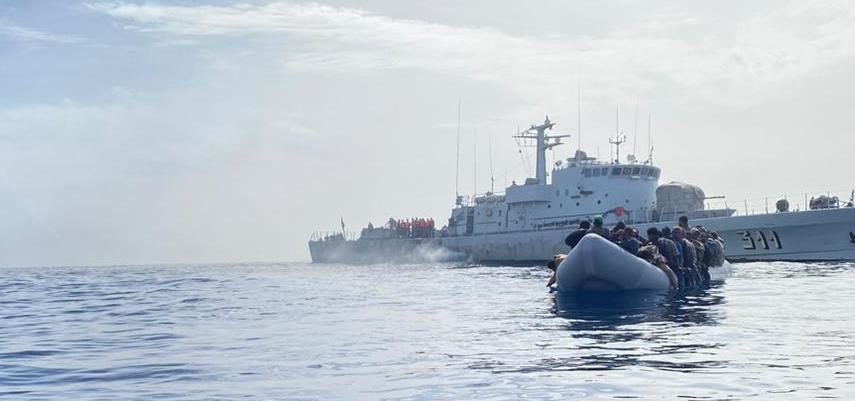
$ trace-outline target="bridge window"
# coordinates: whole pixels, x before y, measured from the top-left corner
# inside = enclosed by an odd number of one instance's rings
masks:
[[[631,175],[631,170],[633,170],[629,167],[623,167],[622,171],[622,175]]]
[[[613,175],[617,176],[621,174],[621,168],[619,167],[616,167],[612,168],[612,175]]]
[[[649,170],[651,170],[647,167],[643,167],[641,170],[641,174],[639,174],[643,177],[648,177],[649,175]]]
[[[639,167],[634,167],[632,171],[632,175],[634,176],[638,176],[640,173],[641,168]]]
[[[585,177],[591,177],[592,173],[591,169],[589,168],[584,168],[582,172],[582,175]]]
[[[602,169],[601,167],[601,172],[602,176],[607,176],[609,168],[607,167],[603,167]]]
[[[593,175],[594,177],[598,177],[601,176],[601,172],[599,168],[595,169],[593,169]]]
[[[660,170],[657,168],[652,168],[651,171],[652,177],[656,179],[658,179],[660,176]]]

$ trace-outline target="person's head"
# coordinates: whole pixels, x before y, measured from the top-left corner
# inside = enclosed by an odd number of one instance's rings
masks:
[[[690,231],[690,238],[694,240],[699,240],[700,238],[700,232],[698,229],[694,228]]]
[[[598,227],[598,228],[603,226],[603,217],[601,216],[595,216],[593,219],[593,223],[594,227]]]
[[[584,220],[579,223],[579,228],[582,229],[586,229],[584,230],[590,229],[591,225],[591,222],[587,220]]]
[[[684,215],[683,215],[678,218],[678,222],[679,226],[684,227],[688,227],[688,217]]]
[[[556,261],[554,260],[552,260],[547,263],[547,268],[552,271],[556,271],[557,267]]]
[[[664,227],[661,231],[661,236],[666,237],[667,237],[671,236],[672,232],[672,230],[668,227]]]
[[[719,239],[719,236],[717,232],[713,231],[709,233],[712,239],[717,240]]]
[[[618,222],[613,229],[614,232],[619,232],[625,229],[626,228],[626,224],[625,223],[621,221],[622,222]]]
[[[677,239],[681,239],[685,238],[685,232],[682,228],[678,227],[677,227],[673,229],[672,232],[673,237]]]
[[[648,240],[649,239],[652,241],[657,239],[660,237],[660,233],[658,229],[655,227],[651,227],[647,229]]]
[[[635,237],[635,233],[633,228],[629,227],[626,227],[623,231],[624,238],[633,238]]]

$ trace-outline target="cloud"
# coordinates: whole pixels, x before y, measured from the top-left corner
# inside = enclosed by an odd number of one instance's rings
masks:
[[[285,65],[296,70],[349,72],[390,69],[411,69],[453,74],[498,84],[526,97],[554,91],[571,91],[578,76],[583,76],[587,87],[598,88],[595,96],[608,98],[643,95],[665,84],[677,85],[705,99],[723,104],[748,104],[761,101],[777,91],[777,85],[817,73],[828,66],[855,56],[855,7],[843,2],[794,1],[763,15],[736,21],[702,21],[701,17],[678,13],[652,15],[635,25],[603,36],[545,37],[508,34],[490,27],[458,27],[410,19],[397,19],[357,9],[314,4],[275,2],[267,5],[201,6],[170,6],[153,4],[97,3],[87,5],[90,9],[130,23],[126,28],[147,32],[158,32],[190,37],[246,36],[251,35],[271,36],[282,35],[297,37],[301,42],[288,41],[288,49],[283,49]],[[716,27],[698,36],[683,31],[702,23]]]
[[[85,42],[82,38],[64,35],[57,35],[40,31],[13,25],[0,21],[0,37],[5,37],[10,39],[27,43],[44,43],[67,44],[75,44]]]

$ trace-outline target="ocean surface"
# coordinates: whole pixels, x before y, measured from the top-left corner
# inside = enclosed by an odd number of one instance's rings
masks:
[[[821,398],[853,399],[855,390],[855,264],[735,263],[729,275],[708,289],[688,294],[572,297],[551,295],[544,286],[548,275],[544,267],[492,267],[443,264],[357,266],[296,264],[19,268],[0,269],[0,400],[400,400],[731,399],[801,400]]]

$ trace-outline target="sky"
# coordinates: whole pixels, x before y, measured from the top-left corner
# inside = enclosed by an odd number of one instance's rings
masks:
[[[855,63],[855,2],[830,0],[684,2],[615,0],[581,1],[437,0],[426,2],[392,0],[123,2],[58,0],[0,2],[0,266],[25,266],[279,261],[309,260],[307,241],[314,231],[337,230],[342,218],[350,231],[395,217],[447,219],[456,193],[487,192],[493,175],[496,190],[533,174],[533,152],[519,149],[510,135],[550,115],[558,132],[573,135],[550,158],[567,158],[581,145],[590,155],[609,158],[609,139],[618,129],[630,139],[622,151],[647,159],[649,118],[651,122],[655,164],[663,169],[662,183],[674,180],[701,185],[709,195],[726,195],[732,203],[807,192],[848,191],[853,183]],[[460,180],[456,187],[458,101],[461,105]]]

